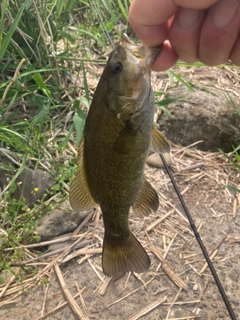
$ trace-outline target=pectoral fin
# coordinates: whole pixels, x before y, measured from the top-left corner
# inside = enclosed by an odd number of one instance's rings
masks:
[[[151,185],[144,177],[143,180],[141,187],[133,204],[132,207],[133,210],[137,215],[142,216],[150,214],[152,211],[156,212],[159,206],[159,200],[158,195],[156,191]]]
[[[163,134],[157,129],[157,124],[154,123],[152,129],[151,133],[150,148],[151,151],[159,153],[169,153],[170,151],[170,146],[167,140]]]
[[[84,169],[83,162],[83,150],[84,138],[82,138],[79,144],[78,149],[78,155],[77,159],[78,171],[76,176],[74,179],[70,189],[70,195],[69,197],[70,203],[73,209],[78,210],[88,210],[96,206],[96,204],[91,195],[91,194],[87,181]]]

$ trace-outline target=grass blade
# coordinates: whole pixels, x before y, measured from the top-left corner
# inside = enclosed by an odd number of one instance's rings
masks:
[[[174,77],[182,84],[192,92],[194,92],[194,90],[191,85],[190,85],[185,81],[181,78],[183,77],[181,77],[171,70],[168,70],[167,73],[170,78]]]
[[[21,18],[23,12],[28,1],[26,1],[21,7],[18,12],[16,16],[9,29],[9,30],[4,38],[0,47],[0,61],[2,60],[5,53],[7,49],[9,44],[11,41],[12,36],[16,29],[18,25]]]
[[[124,16],[124,17],[127,21],[128,15],[128,6],[126,6],[126,1],[124,1],[125,7],[123,4],[121,0],[118,0],[118,4],[123,16]]]
[[[10,0],[3,0],[3,2],[1,8],[1,13],[0,28],[0,49],[1,47],[2,40],[3,30],[5,18],[5,15],[8,7],[9,1]]]

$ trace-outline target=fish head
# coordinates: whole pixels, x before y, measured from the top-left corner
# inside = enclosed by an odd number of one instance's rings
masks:
[[[153,48],[147,47],[141,44],[140,45],[132,43],[125,33],[122,37],[122,42],[111,53],[104,71],[103,76],[107,81],[108,87],[108,109],[112,112],[120,119],[126,121],[138,113],[143,107],[151,91],[151,65],[161,50],[161,46]]]

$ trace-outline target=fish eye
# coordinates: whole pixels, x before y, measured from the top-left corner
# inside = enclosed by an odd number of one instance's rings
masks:
[[[117,61],[114,61],[111,65],[111,71],[113,74],[117,74],[121,72],[122,68],[122,66],[121,62]]]

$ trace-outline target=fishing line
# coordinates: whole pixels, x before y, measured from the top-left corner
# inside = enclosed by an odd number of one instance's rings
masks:
[[[173,186],[181,204],[188,219],[190,225],[192,229],[204,256],[207,262],[209,268],[215,281],[223,300],[230,316],[232,320],[236,320],[236,317],[234,313],[230,303],[223,287],[217,274],[212,262],[204,245],[201,238],[189,211],[181,194],[170,170],[163,155],[161,153],[160,155],[161,159],[167,172],[169,176]]]
[[[218,276],[212,262],[204,245],[201,238],[189,211],[182,196],[180,192],[173,176],[169,168],[163,155],[161,153],[160,155],[161,159],[168,174],[172,184],[181,204],[187,217],[192,230],[199,245],[210,270],[217,286],[220,293],[227,309],[230,317],[231,317],[231,320],[237,320],[237,319],[232,308],[224,289]],[[105,33],[113,49],[114,49],[114,45],[108,32],[103,21],[99,11],[93,0],[91,1],[95,11],[96,12],[101,23]]]
[[[94,2],[94,0],[92,0],[92,4],[94,8],[95,12],[96,12],[104,30],[104,32],[110,43],[113,49],[114,49],[114,45],[108,32],[103,21],[99,11],[97,7]]]

